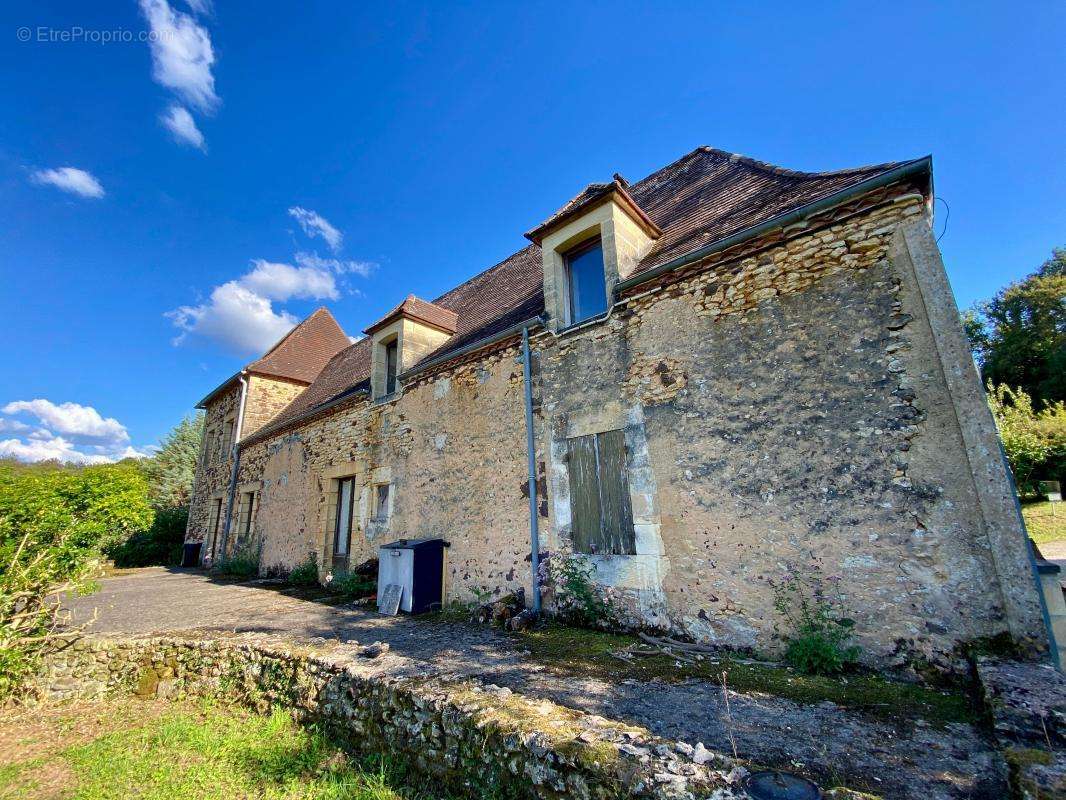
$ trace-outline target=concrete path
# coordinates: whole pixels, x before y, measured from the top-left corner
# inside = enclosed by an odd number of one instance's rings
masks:
[[[897,720],[894,725],[827,703],[807,707],[775,696],[729,692],[727,708],[720,686],[696,679],[680,683],[624,681],[617,683],[563,676],[529,660],[520,638],[473,626],[384,617],[369,609],[333,606],[289,597],[263,585],[218,583],[199,572],[151,568],[103,580],[101,592],[68,602],[77,623],[97,617],[89,630],[100,633],[139,633],[193,630],[204,632],[262,632],[302,640],[318,638],[363,642],[389,642],[390,651],[375,662],[384,674],[476,676],[526,695],[544,698],[573,708],[644,726],[656,734],[731,754],[734,743],[739,757],[763,764],[803,769],[825,781],[838,782],[897,800],[974,800],[1006,797],[1004,764],[984,736],[970,725],[953,724],[942,730],[918,720]]]

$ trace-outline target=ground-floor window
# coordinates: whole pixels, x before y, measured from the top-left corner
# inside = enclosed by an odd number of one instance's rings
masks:
[[[338,479],[337,493],[336,526],[335,524],[333,554],[335,567],[340,563],[347,564],[349,554],[354,515],[355,489],[354,477]]]
[[[568,439],[568,466],[571,501],[573,546],[575,552],[593,554],[635,554],[635,537],[626,463],[626,451],[623,430],[612,430]]]
[[[242,493],[241,498],[238,517],[238,532],[245,542],[251,531],[251,527],[256,493],[252,491]]]
[[[219,498],[212,501],[209,528],[209,533],[211,537],[211,549],[210,554],[212,561],[216,553],[219,535],[219,531],[221,519],[222,499]]]
[[[387,520],[389,515],[389,506],[390,484],[378,484],[375,488],[374,515],[374,520],[378,522],[383,522]]]

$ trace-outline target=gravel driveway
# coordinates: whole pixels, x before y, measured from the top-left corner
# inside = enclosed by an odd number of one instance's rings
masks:
[[[301,640],[316,638],[388,642],[390,651],[379,659],[381,672],[398,675],[475,675],[528,696],[541,697],[570,707],[643,726],[658,735],[731,753],[734,740],[738,756],[763,764],[803,767],[813,774],[897,800],[999,799],[1007,794],[1003,761],[980,732],[965,723],[938,728],[920,720],[900,719],[891,724],[828,703],[805,705],[768,695],[730,693],[728,710],[720,686],[696,679],[680,683],[624,681],[617,683],[563,676],[529,660],[518,639],[492,630],[459,624],[430,623],[407,617],[386,618],[369,609],[323,604],[287,596],[266,585],[219,583],[196,571],[149,568],[103,580],[101,592],[69,601],[76,623],[97,617],[89,630],[100,633],[139,633],[196,630],[202,632],[261,632]]]

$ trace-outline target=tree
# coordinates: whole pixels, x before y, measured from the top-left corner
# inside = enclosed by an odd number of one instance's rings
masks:
[[[980,365],[983,379],[996,385],[1005,384],[1022,390],[1040,405],[1066,399],[1066,248],[1056,248],[1049,259],[1033,274],[1002,289],[989,301],[964,314],[963,323]]]
[[[1061,401],[1050,403],[1038,412],[1034,410],[1032,399],[1023,389],[1013,390],[1004,384],[996,386],[990,383],[987,387],[989,404],[994,416],[1002,443],[1019,491],[1022,495],[1035,493],[1038,480],[1060,480],[1066,465],[1066,404]]]
[[[193,417],[187,417],[177,424],[162,441],[159,451],[151,458],[143,461],[143,469],[149,481],[151,502],[157,508],[189,507],[196,467],[201,447],[204,418],[201,412]]]

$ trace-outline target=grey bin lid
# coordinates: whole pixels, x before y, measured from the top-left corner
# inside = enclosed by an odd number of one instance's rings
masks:
[[[438,537],[439,538],[407,539],[401,539],[387,544],[381,545],[379,549],[416,549],[427,546],[437,546],[450,547],[450,543]]]

